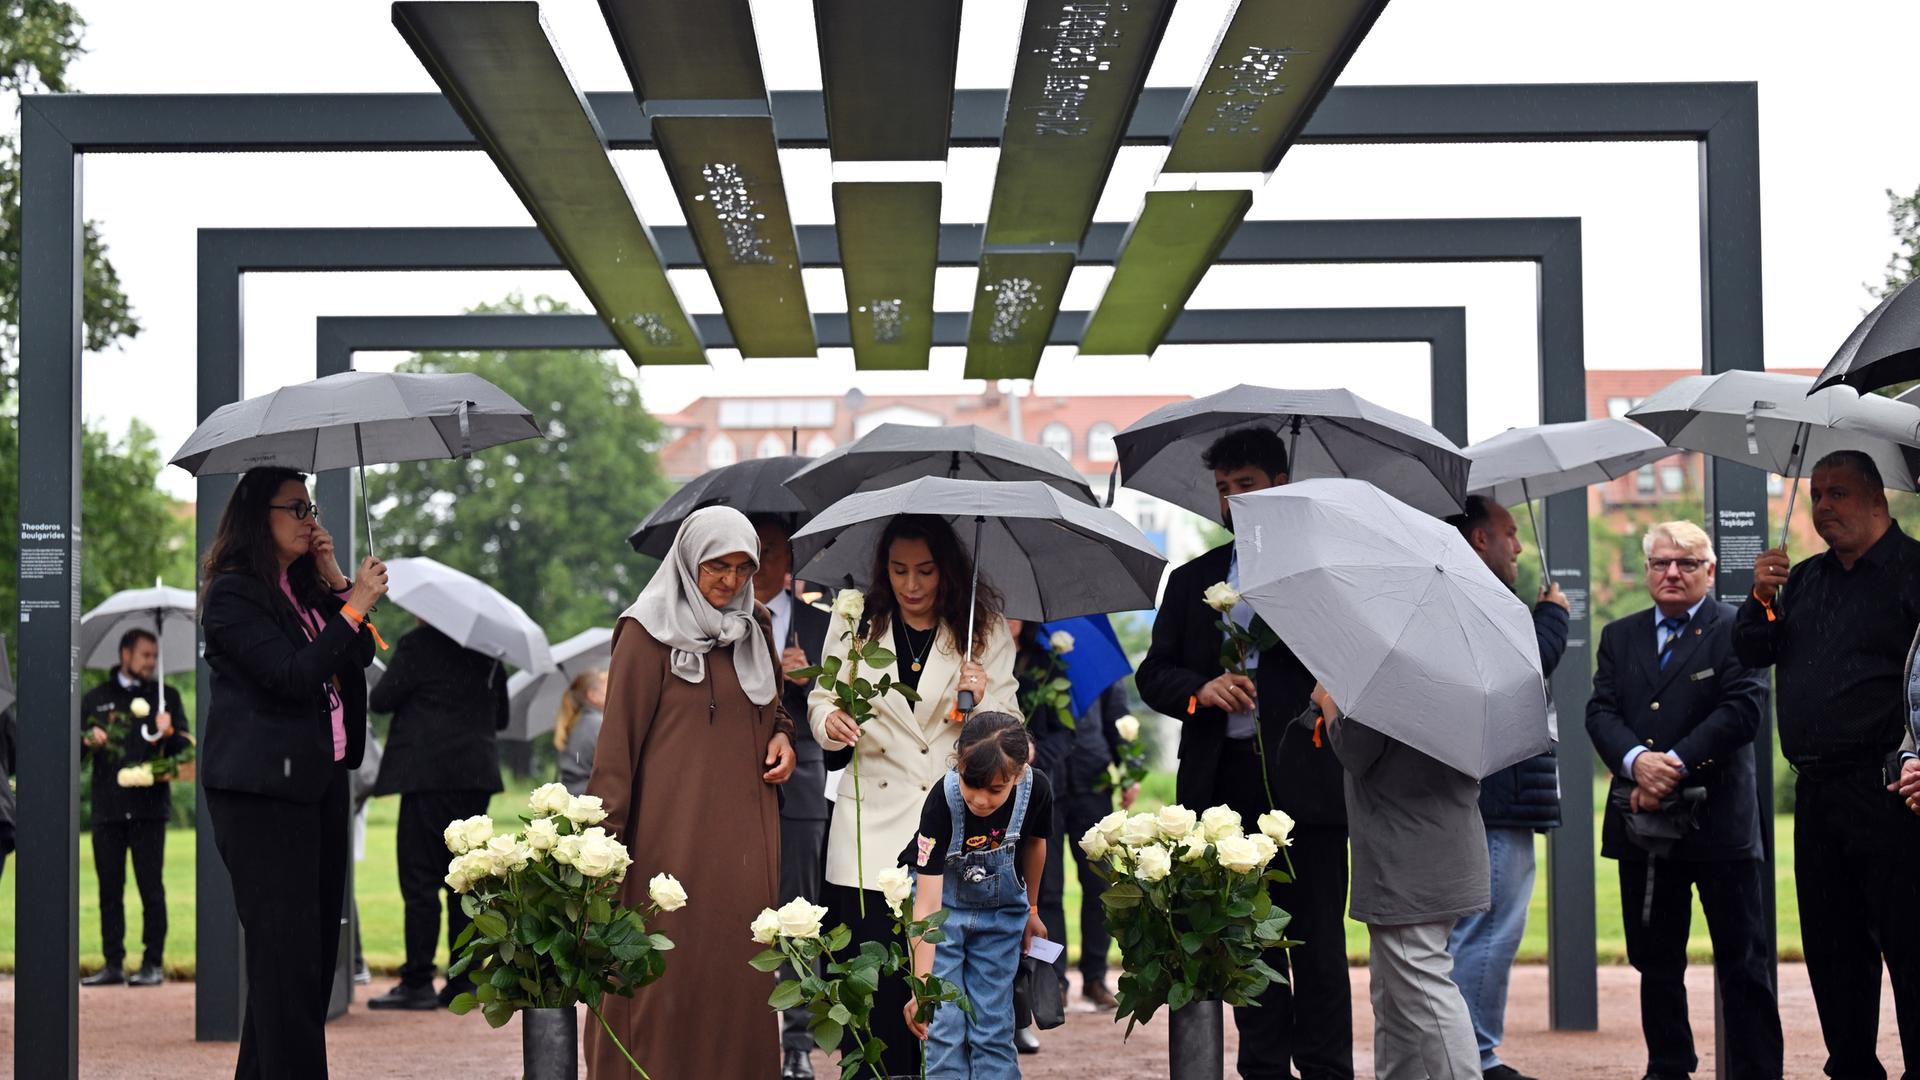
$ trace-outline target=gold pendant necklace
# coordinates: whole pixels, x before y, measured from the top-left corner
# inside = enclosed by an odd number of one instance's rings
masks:
[[[902,619],[901,627],[905,633],[909,650],[909,657],[911,661],[911,670],[916,673],[922,671],[922,660],[927,654],[937,633],[937,624],[930,629],[926,647],[917,649],[913,640],[913,629]]]

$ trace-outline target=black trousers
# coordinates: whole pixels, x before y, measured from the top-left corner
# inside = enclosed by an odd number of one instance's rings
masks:
[[[405,959],[401,971],[401,983],[408,987],[431,986],[436,969],[435,955],[440,933],[443,893],[445,898],[447,939],[451,964],[455,942],[470,921],[454,892],[444,884],[450,857],[443,835],[449,822],[486,813],[491,795],[483,791],[404,792],[401,797],[396,836],[396,860],[404,910]]]
[[[1698,1068],[1684,982],[1693,893],[1697,890],[1709,929],[1719,990],[1723,998],[1722,1022],[1726,1025],[1727,1075],[1734,1080],[1778,1080],[1783,1074],[1783,1042],[1766,930],[1763,885],[1764,864],[1758,860],[1687,862],[1661,859],[1653,861],[1651,906],[1647,905],[1648,860],[1623,858],[1618,864],[1628,960],[1640,976],[1641,1021],[1648,1052],[1647,1073],[1688,1076]]]
[[[243,936],[246,1001],[235,1080],[324,1080],[327,1076],[325,1019],[338,952],[348,855],[347,773],[340,769],[319,802],[308,804],[218,789],[204,789],[216,845],[230,877]]]
[[[1920,1077],[1920,819],[1882,785],[1877,767],[1835,776],[1800,775],[1796,783],[1795,874],[1808,975],[1828,1053],[1825,1072],[1837,1080],[1879,1080],[1887,1075],[1876,1054],[1883,960],[1891,981],[1907,1077]]]
[[[1048,842],[1039,897],[1040,915],[1052,942],[1069,945],[1064,905],[1064,863],[1068,850],[1074,858],[1082,891],[1080,905],[1081,955],[1079,970],[1086,986],[1104,981],[1108,971],[1107,958],[1111,942],[1101,901],[1104,883],[1088,866],[1091,861],[1076,841],[1091,826],[1113,810],[1114,802],[1110,793],[1085,793],[1060,796],[1056,804],[1056,829]],[[1061,986],[1066,986],[1067,963],[1065,950],[1055,964],[1061,974]]]
[[[907,1026],[903,1009],[911,997],[903,979],[883,979],[874,996],[871,1014],[872,1034],[884,1042],[880,1073],[891,1076],[919,1076],[921,1067],[921,1046]],[[862,942],[875,941],[884,945],[897,940],[894,934],[892,916],[883,894],[875,890],[866,890],[864,919],[859,913],[857,888],[827,883],[825,904],[829,909],[828,930],[844,923],[853,932],[849,953],[858,951]]]
[[[796,897],[803,897],[815,904],[823,904],[825,849],[828,821],[824,819],[790,819],[782,817],[781,822],[781,858],[779,902],[783,903]],[[782,1045],[785,1050],[811,1051],[815,1043],[809,1027],[812,1017],[807,1009],[797,1007],[784,1012],[782,1028]]]
[[[1351,995],[1344,926],[1349,871],[1347,833],[1343,827],[1297,825],[1287,850],[1296,880],[1272,888],[1273,901],[1292,915],[1288,934],[1302,943],[1290,950],[1271,950],[1265,958],[1270,967],[1288,976],[1292,985],[1276,983],[1261,997],[1259,1006],[1234,1009],[1240,1040],[1236,1066],[1243,1080],[1283,1080],[1293,1075],[1289,1062],[1303,1080],[1350,1080],[1354,1076]],[[1247,829],[1254,828],[1257,817],[1269,809],[1253,740],[1227,740],[1219,761],[1216,792],[1195,810],[1222,803],[1239,812]]]
[[[163,874],[167,821],[161,820],[137,820],[95,824],[92,828],[93,854],[99,888],[102,946],[106,967],[114,970],[123,966],[125,955],[125,919],[124,900],[127,861],[130,855],[143,914],[143,966],[161,966],[168,925]]]

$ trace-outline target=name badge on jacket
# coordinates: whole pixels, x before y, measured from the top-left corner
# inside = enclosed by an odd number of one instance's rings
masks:
[[[1695,682],[1707,680],[1714,677],[1716,673],[1714,668],[1708,668],[1690,675],[1690,680]]]

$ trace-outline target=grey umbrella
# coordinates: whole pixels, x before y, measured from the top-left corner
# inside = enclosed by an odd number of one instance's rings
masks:
[[[561,699],[575,678],[588,671],[605,668],[610,661],[613,633],[610,627],[594,627],[553,645],[550,651],[556,668],[547,672],[519,671],[508,682],[510,721],[501,738],[524,741],[532,739],[553,729]]]
[[[373,548],[372,522],[366,507],[365,465],[469,456],[476,450],[543,435],[527,409],[487,380],[469,373],[389,373],[349,371],[298,384],[221,407],[200,424],[170,461],[195,475],[244,472],[256,466],[277,466],[311,472],[359,466],[369,551]]]
[[[1137,529],[1113,511],[1091,506],[1037,481],[994,482],[926,477],[884,490],[851,494],[824,510],[793,537],[797,575],[809,581],[865,587],[879,537],[893,517],[906,513],[945,517],[970,551],[976,574],[990,581],[1003,595],[1008,617],[1039,621],[1151,607],[1165,561]]]
[[[553,670],[554,664],[545,633],[518,605],[490,585],[428,557],[409,557],[389,561],[389,598],[463,647],[535,672]]]
[[[1282,390],[1243,384],[1222,392],[1158,408],[1116,435],[1119,481],[1129,488],[1157,496],[1218,523],[1219,507],[1213,476],[1201,464],[1205,449],[1222,434],[1242,428],[1261,427],[1281,433],[1289,442],[1290,478],[1348,477],[1366,480],[1423,511],[1441,516],[1460,512],[1467,490],[1469,462],[1452,442],[1429,425],[1370,402],[1348,390]]]
[[[1068,461],[1054,451],[971,425],[940,427],[882,424],[862,437],[815,460],[786,481],[788,487],[808,509],[819,510],[854,492],[885,489],[922,477],[996,481],[1041,481],[1090,506],[1095,501],[1090,489]]]
[[[1466,448],[1463,452],[1471,463],[1468,482],[1468,495],[1482,495],[1506,507],[1525,501],[1540,553],[1545,584],[1546,542],[1534,518],[1533,501],[1615,479],[1677,452],[1646,428],[1624,420],[1609,418],[1510,429]]]
[[[157,579],[153,588],[119,591],[82,616],[80,654],[84,668],[107,669],[118,663],[120,638],[129,630],[142,629],[154,634],[158,644],[158,661],[154,677],[155,689],[154,713],[164,710],[164,687],[166,671],[190,669],[198,655],[195,620],[198,597],[191,591],[163,586]],[[157,731],[143,723],[142,734],[151,742],[161,738]]]
[[[1470,776],[1482,777],[1549,749],[1547,702],[1535,635],[1527,606],[1499,581],[1454,528],[1365,482],[1325,478],[1232,497],[1241,594],[1327,690],[1344,713]]]
[[[730,506],[749,516],[776,515],[786,522],[789,535],[809,516],[803,503],[784,483],[813,459],[796,456],[781,456],[747,461],[709,471],[685,484],[644,519],[628,539],[635,551],[661,559],[668,553],[682,521],[695,510],[714,505]]]
[[[1860,321],[1844,341],[1814,383],[1815,391],[1841,385],[1850,386],[1862,393],[1920,377],[1920,290],[1915,290],[1910,283],[1888,296]]]
[[[1902,442],[1920,416],[1914,406],[1875,395],[1863,396],[1845,385],[1814,391],[1812,378],[1779,373],[1734,371],[1715,375],[1684,376],[1649,397],[1627,414],[1672,446],[1742,463],[1790,478],[1791,484],[1781,543],[1785,544],[1801,477],[1809,464],[1836,450],[1856,450],[1872,456],[1888,487],[1913,491],[1920,452]]]

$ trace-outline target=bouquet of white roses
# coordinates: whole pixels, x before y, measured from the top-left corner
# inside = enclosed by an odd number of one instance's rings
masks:
[[[1232,617],[1232,611],[1243,601],[1239,592],[1223,580],[1209,587],[1203,593],[1203,602],[1221,616],[1214,625],[1224,634],[1221,652],[1221,663],[1227,673],[1245,677],[1250,677],[1249,659],[1280,642],[1278,636],[1257,613],[1252,617],[1247,627],[1241,627]],[[1255,746],[1269,809],[1276,809],[1267,767],[1263,736],[1257,717],[1254,727]],[[1188,711],[1190,715],[1195,711],[1195,702],[1189,701]]]
[[[860,676],[862,663],[871,668],[883,667],[895,662],[895,655],[877,642],[860,636],[861,618],[864,611],[864,595],[860,590],[848,588],[837,593],[832,608],[833,614],[847,625],[839,638],[850,643],[844,664],[839,656],[827,655],[822,664],[789,673],[789,678],[801,680],[818,678],[820,686],[832,696],[836,707],[852,718],[856,725],[863,725],[873,716],[873,702],[889,692],[897,693],[911,703],[921,700],[915,690],[884,675],[872,682]],[[863,841],[861,819],[860,759],[856,752],[850,766],[854,787],[857,895],[860,911],[864,917]]]
[[[1271,865],[1289,843],[1293,820],[1278,810],[1261,815],[1256,833],[1245,833],[1239,813],[1220,805],[1199,814],[1174,804],[1154,814],[1115,812],[1090,828],[1078,841],[1107,885],[1102,899],[1111,932],[1120,945],[1123,961],[1116,1018],[1129,1017],[1129,1026],[1149,1020],[1163,1004],[1175,1010],[1194,1000],[1219,1000],[1230,1005],[1250,1005],[1281,975],[1261,959],[1265,950],[1297,944],[1285,937],[1290,915],[1272,903],[1268,884],[1292,881],[1291,870]]]
[[[1054,631],[1045,641],[1045,663],[1028,672],[1033,682],[1032,688],[1021,695],[1021,705],[1029,725],[1043,710],[1053,712],[1063,726],[1070,730],[1075,729],[1071,693],[1072,684],[1065,671],[1064,658],[1074,649],[1074,638],[1067,630]]]
[[[453,999],[450,1010],[463,1015],[478,1006],[492,1027],[502,1027],[518,1009],[568,1007],[583,1001],[638,1073],[646,1075],[602,1017],[598,1006],[606,994],[629,995],[662,977],[671,940],[649,931],[642,911],[616,905],[631,860],[623,843],[597,825],[606,815],[597,796],[572,796],[557,782],[533,791],[522,831],[495,835],[493,820],[483,815],[449,823],[443,836],[452,855],[445,881],[457,894],[472,923],[454,945],[460,956],[448,970],[449,979],[467,975],[476,988]],[[676,878],[661,873],[649,881],[652,915],[685,907],[688,897]]]

